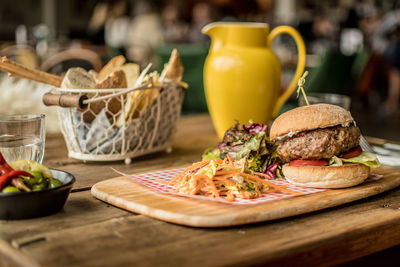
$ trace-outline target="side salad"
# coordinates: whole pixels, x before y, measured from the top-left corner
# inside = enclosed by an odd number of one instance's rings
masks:
[[[222,141],[218,143],[217,147],[209,149],[203,154],[203,160],[220,159],[224,159],[229,155],[230,158],[235,161],[243,161],[246,169],[256,172],[265,174],[270,178],[282,177],[281,169],[282,163],[275,151],[276,151],[276,146],[274,142],[269,139],[267,131],[269,126],[262,124],[250,122],[248,125],[241,125],[237,123],[226,131]]]
[[[269,139],[267,133],[268,128],[265,124],[251,123],[247,125],[241,125],[237,123],[226,131],[222,141],[214,148],[207,150],[203,155],[203,160],[194,164],[186,169],[167,184],[174,186],[178,193],[190,195],[202,195],[216,198],[221,197],[232,202],[235,198],[250,199],[260,197],[265,193],[279,192],[284,192],[295,195],[301,195],[302,193],[290,190],[282,186],[278,186],[268,180],[281,177],[281,168],[282,164],[278,156],[275,151],[276,149],[274,142]]]

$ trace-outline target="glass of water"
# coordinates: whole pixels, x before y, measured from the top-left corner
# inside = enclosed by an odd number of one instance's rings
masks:
[[[33,160],[42,163],[44,155],[45,141],[45,115],[41,114],[28,114],[26,115],[0,115],[0,151],[3,155],[5,159],[8,163],[18,160]]]
[[[351,99],[349,96],[337,94],[327,93],[307,93],[307,98],[310,104],[326,103],[335,105],[340,106],[347,110],[350,110],[351,103]],[[298,100],[299,106],[304,106],[307,104],[306,103],[303,96],[301,95]]]

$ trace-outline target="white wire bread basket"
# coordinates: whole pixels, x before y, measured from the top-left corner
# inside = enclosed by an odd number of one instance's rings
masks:
[[[179,119],[180,115],[183,97],[183,88],[173,83],[167,84],[160,88],[148,89],[151,90],[157,90],[159,94],[139,116],[123,123],[123,124],[117,127],[117,120],[119,116],[127,116],[124,112],[124,104],[126,101],[127,94],[112,97],[113,95],[121,92],[121,89],[111,90],[110,98],[98,101],[103,101],[106,107],[98,114],[97,114],[92,122],[85,122],[84,117],[91,110],[80,111],[76,108],[59,108],[58,112],[61,125],[61,129],[68,149],[69,156],[73,158],[88,161],[110,161],[128,159],[166,149],[169,141],[176,128],[176,124]],[[119,112],[111,115],[106,111],[111,99],[120,101],[122,107]],[[86,90],[80,90],[79,94],[94,93],[96,97],[102,94],[106,93],[104,89],[93,92],[93,88]],[[73,89],[69,89],[59,88],[55,90],[61,93],[78,93]]]
[[[69,157],[86,161],[109,161],[124,160],[129,164],[131,158],[163,150],[167,150],[169,141],[175,131],[180,115],[186,84],[180,81],[182,76],[183,69],[182,65],[176,77],[177,72],[172,71],[168,77],[168,64],[171,70],[171,66],[169,62],[160,76],[155,72],[147,74],[150,66],[144,70],[137,79],[135,87],[112,89],[78,89],[65,86],[53,89],[50,94],[54,96],[70,96],[80,100],[80,107],[64,105],[60,102],[58,112],[61,130],[67,146]]]

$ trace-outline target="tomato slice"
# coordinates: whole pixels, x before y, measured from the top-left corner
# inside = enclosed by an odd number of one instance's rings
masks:
[[[348,159],[351,158],[355,157],[361,154],[362,152],[362,150],[360,146],[358,146],[345,153],[341,155],[340,154],[340,158]]]
[[[326,166],[328,165],[328,161],[326,160],[294,160],[289,163],[289,166]]]

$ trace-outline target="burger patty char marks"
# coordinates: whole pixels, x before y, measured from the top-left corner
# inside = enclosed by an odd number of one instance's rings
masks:
[[[288,139],[281,142],[278,147],[276,152],[283,161],[288,162],[297,159],[308,159],[312,160],[321,159],[328,159],[334,156],[336,156],[348,151],[352,148],[359,145],[360,130],[357,126],[353,125],[347,127],[338,126],[318,129],[305,132],[302,132]]]

